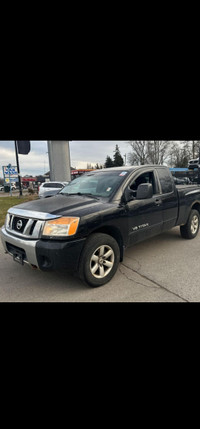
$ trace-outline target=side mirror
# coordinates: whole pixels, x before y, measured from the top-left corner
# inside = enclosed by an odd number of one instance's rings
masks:
[[[153,189],[152,184],[148,183],[143,183],[145,184],[140,184],[137,189],[137,192],[136,199],[148,199],[152,198],[153,194]]]
[[[134,200],[136,196],[136,191],[131,190],[130,188],[126,188],[126,189],[123,196],[123,200],[126,204],[127,203],[130,201]]]

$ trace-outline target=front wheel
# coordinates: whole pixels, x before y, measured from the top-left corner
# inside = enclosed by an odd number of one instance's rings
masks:
[[[199,231],[200,221],[200,215],[198,211],[196,210],[192,210],[190,215],[186,224],[180,227],[180,232],[182,237],[186,239],[192,239],[196,237]]]
[[[117,270],[119,264],[120,256],[120,252],[118,244],[114,238],[106,234],[100,233],[95,233],[90,236],[87,241],[83,251],[80,263],[79,273],[82,280],[92,287],[98,287],[105,284],[109,282],[115,274]]]

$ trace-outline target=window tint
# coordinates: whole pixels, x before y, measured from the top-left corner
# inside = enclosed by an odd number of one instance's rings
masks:
[[[169,193],[173,191],[172,177],[167,170],[160,168],[157,169],[157,170],[161,185],[162,191],[162,193]]]

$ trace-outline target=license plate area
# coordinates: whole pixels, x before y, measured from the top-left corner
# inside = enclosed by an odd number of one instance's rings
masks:
[[[24,260],[26,259],[26,255],[25,251],[21,248],[19,248],[16,246],[12,245],[8,243],[6,243],[7,249],[9,253],[13,256],[13,260],[21,265],[24,265]]]
[[[13,253],[13,260],[21,265],[24,265],[24,260],[23,255],[19,253],[15,253],[14,255]]]

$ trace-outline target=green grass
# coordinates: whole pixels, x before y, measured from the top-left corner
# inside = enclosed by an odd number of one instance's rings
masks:
[[[13,206],[26,202],[31,201],[38,198],[37,196],[29,196],[23,197],[16,196],[12,197],[0,197],[0,227],[3,226],[8,209]]]

